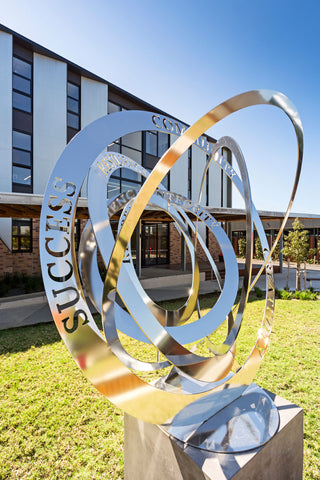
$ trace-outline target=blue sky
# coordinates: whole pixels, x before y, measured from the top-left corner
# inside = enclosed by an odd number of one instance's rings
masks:
[[[320,67],[320,48],[319,29],[320,5],[316,0],[303,2],[283,0],[263,2],[259,0],[192,1],[116,0],[54,0],[0,0],[0,23],[20,33],[188,123],[192,123],[213,107],[230,97],[247,90],[265,88],[282,91],[295,103],[302,119],[305,135],[305,153],[301,181],[293,208],[294,212],[320,213],[320,166],[318,149],[320,97],[319,93]],[[272,107],[263,106],[250,108],[232,115],[208,132],[217,139],[223,135],[233,136],[243,150],[248,166],[254,202],[257,208],[267,210],[285,210],[293,182],[296,163],[296,142],[290,122],[283,113]]]

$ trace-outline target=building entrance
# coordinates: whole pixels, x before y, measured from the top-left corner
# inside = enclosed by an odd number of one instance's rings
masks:
[[[142,223],[142,245],[141,260],[142,266],[158,265],[165,264],[169,263],[169,223],[160,223],[146,224]]]

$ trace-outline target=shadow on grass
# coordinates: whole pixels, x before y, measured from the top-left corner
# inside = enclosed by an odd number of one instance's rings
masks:
[[[51,323],[47,323],[45,324],[39,324],[35,325],[9,329],[0,331],[0,354],[3,355],[9,353],[15,353],[25,351],[29,349],[33,346],[38,347],[45,345],[52,344],[61,341],[61,339],[55,324]]]
[[[220,295],[216,292],[212,292],[214,293],[210,293],[199,295],[200,307],[203,308],[212,308],[217,301]],[[173,310],[181,307],[187,299],[188,298],[183,298],[185,297],[173,300],[163,301],[156,302],[158,305],[169,310]],[[248,304],[256,301],[265,300],[265,291],[262,297],[257,297],[254,292],[249,295]],[[238,295],[235,300],[236,305],[240,300],[240,296]]]
[[[0,330],[0,355],[1,355],[26,351],[32,347],[39,347],[55,343],[62,341],[60,335],[54,322],[49,323],[37,324],[36,325]],[[102,330],[102,327],[100,314],[93,314],[93,317],[99,329]]]
[[[54,323],[36,324],[35,325],[9,329],[0,331],[0,355],[4,355],[10,353],[14,353],[26,351],[32,347],[40,347],[44,345],[53,344],[62,340]],[[208,294],[200,297],[200,303],[202,308],[211,308],[216,303],[218,296],[217,294]],[[178,300],[163,301],[158,303],[164,308],[169,310],[173,310],[177,308],[177,304],[180,306],[182,299],[176,299]],[[102,330],[100,315],[96,314],[95,313],[94,318],[99,329]],[[247,301],[251,302],[262,299],[252,297]]]

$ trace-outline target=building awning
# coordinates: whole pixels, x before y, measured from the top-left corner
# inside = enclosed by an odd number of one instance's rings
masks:
[[[40,218],[41,209],[43,200],[43,195],[36,194],[10,193],[0,193],[0,217],[7,218]],[[216,207],[218,208],[207,207],[207,211],[213,215],[218,222],[233,222],[244,221],[246,217],[244,209],[228,208]],[[143,214],[142,219],[145,221],[153,222],[172,221],[171,217],[168,216],[167,213],[161,210],[150,209],[146,209]],[[76,218],[89,219],[87,198],[80,198],[78,202],[76,213]],[[271,220],[283,220],[285,212],[258,211],[260,217],[262,221]],[[320,219],[320,215],[301,213],[291,213],[289,218],[294,218],[299,217],[301,220],[306,219]]]
[[[0,193],[0,217],[19,218],[40,218],[41,211],[44,195],[35,194],[15,193]],[[79,199],[77,210],[77,218],[88,218],[88,214],[87,199]]]

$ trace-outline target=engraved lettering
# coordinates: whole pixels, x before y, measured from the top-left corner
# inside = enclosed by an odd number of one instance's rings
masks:
[[[157,120],[161,120],[160,116],[156,115],[153,115],[152,117],[152,121],[157,128],[160,129],[161,129],[161,123],[160,126],[157,122]]]
[[[49,220],[54,218],[53,216],[49,215],[47,215],[46,220],[46,231],[50,230],[48,229],[54,230],[61,231],[65,232],[69,234],[70,232],[70,223],[68,218],[64,216],[62,220],[58,219],[55,219],[52,221],[56,223],[49,223]],[[59,225],[64,221],[66,221],[66,225]]]
[[[51,203],[55,200],[58,200],[58,197],[54,195],[50,195],[49,202],[48,200],[48,205],[51,210],[56,211],[60,210],[65,204],[69,205],[69,207],[67,210],[63,210],[63,213],[70,215],[72,207],[72,203],[70,199],[64,198],[54,205],[54,204]]]
[[[80,309],[76,311],[73,317],[73,322],[71,326],[69,327],[68,328],[67,323],[69,319],[69,317],[66,318],[62,320],[63,325],[64,323],[64,328],[67,333],[72,333],[76,331],[78,327],[79,323],[79,317],[81,314],[84,318],[82,325],[83,326],[90,322],[89,321],[87,315],[85,311],[81,309]]]
[[[74,196],[76,190],[76,186],[74,183],[70,182],[66,182],[59,186],[58,183],[63,181],[61,178],[55,177],[53,184],[53,188],[58,191],[64,193],[65,193],[70,197]],[[69,193],[68,191],[69,189]]]
[[[176,133],[180,135],[181,135],[181,130],[180,125],[176,122],[174,122],[174,124],[176,128]]]
[[[66,292],[71,291],[75,293],[75,297],[74,299],[69,301],[62,304],[57,304],[57,308],[60,315],[63,309],[64,310],[73,306],[79,301],[80,295],[77,289],[73,287],[68,287],[58,290],[52,290],[52,292],[55,298],[62,293]]]
[[[163,120],[163,124],[166,130],[170,132],[173,132],[174,130],[173,124],[172,123],[168,118],[164,118]],[[167,122],[170,125],[168,126],[167,127]]]
[[[62,282],[66,281],[70,279],[73,273],[73,267],[71,263],[67,260],[64,261],[69,265],[69,271],[67,274],[58,276],[54,275],[51,271],[54,266],[56,266],[56,263],[51,263],[47,264],[48,270],[48,274],[50,278],[54,281],[58,282]]]
[[[45,240],[45,247],[48,253],[53,256],[56,257],[62,257],[68,254],[70,250],[70,241],[65,237],[63,237],[67,244],[66,249],[61,251],[55,251],[51,249],[50,248],[48,243],[55,239],[52,237],[47,237]]]

